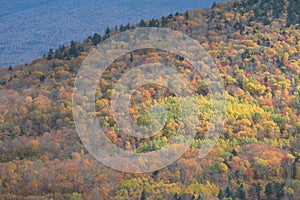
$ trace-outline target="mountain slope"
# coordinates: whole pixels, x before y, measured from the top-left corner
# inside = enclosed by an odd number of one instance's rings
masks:
[[[121,26],[116,30],[107,30],[105,35],[96,34],[89,37],[81,43],[72,42],[70,46],[62,47],[29,64],[0,69],[0,96],[1,100],[0,115],[0,193],[0,199],[24,199],[25,197],[47,199],[199,199],[297,199],[300,195],[300,145],[300,76],[300,34],[297,10],[292,8],[297,4],[297,0],[285,1],[274,0],[268,1],[241,1],[215,4],[211,9],[200,9],[195,11],[166,16],[148,21],[142,21],[136,25]],[[198,158],[198,154],[209,125],[210,106],[204,81],[181,57],[169,56],[167,61],[185,75],[197,91],[202,118],[199,122],[198,132],[189,150],[176,162],[161,170],[146,174],[133,174],[117,172],[104,166],[94,159],[85,149],[76,133],[72,113],[72,94],[75,77],[82,62],[98,43],[119,32],[141,26],[165,27],[181,31],[198,40],[214,59],[223,79],[227,98],[227,109],[226,118],[220,139],[208,156],[202,159]],[[123,75],[119,70],[141,64],[143,59],[150,62],[161,61],[160,56],[165,56],[165,52],[149,50],[125,55],[112,65],[97,89],[96,98],[96,112],[106,130],[106,135],[112,142],[129,151],[146,152],[162,148],[173,136],[178,126],[177,116],[173,116],[159,136],[146,140],[126,137],[116,128],[113,116],[108,108],[113,80],[109,77],[113,74]],[[139,89],[135,94],[141,94],[141,98],[132,98],[131,114],[134,121],[143,125],[148,123],[147,113],[143,112],[145,107],[158,102],[170,107],[175,104],[174,95],[169,91],[159,87],[150,86]],[[163,101],[159,93],[166,97]]]

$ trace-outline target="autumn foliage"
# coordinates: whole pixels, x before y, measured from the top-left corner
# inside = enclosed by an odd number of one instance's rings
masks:
[[[60,48],[29,64],[0,69],[0,199],[21,199],[27,198],[56,199],[228,199],[298,199],[300,195],[300,66],[300,32],[299,9],[294,10],[300,3],[296,0],[273,0],[269,1],[257,0],[239,0],[232,2],[215,4],[211,9],[204,9],[166,16],[156,20],[142,21],[136,25],[128,25],[112,30],[108,29],[104,35],[95,34],[82,42],[72,42],[70,46]],[[199,148],[205,142],[211,110],[208,94],[204,79],[183,57],[159,50],[149,49],[130,52],[111,64],[100,80],[95,95],[95,105],[96,113],[107,137],[115,144],[128,151],[139,152],[147,152],[161,149],[175,136],[179,126],[180,116],[173,113],[167,116],[166,124],[156,136],[144,139],[126,136],[117,126],[110,108],[110,102],[116,77],[122,76],[125,72],[141,64],[158,62],[165,63],[182,73],[193,87],[199,101],[199,123],[191,125],[197,127],[197,133],[188,151],[176,162],[161,170],[146,174],[133,174],[117,172],[106,167],[93,158],[83,145],[75,130],[72,111],[72,95],[75,78],[81,63],[97,44],[118,33],[140,27],[164,27],[180,31],[199,41],[213,58],[221,74],[226,91],[226,118],[220,139],[209,155],[202,159],[198,158]],[[140,125],[149,125],[149,108],[153,105],[162,105],[170,110],[177,109],[178,101],[174,93],[166,88],[154,84],[142,87],[133,94],[129,111],[134,122]],[[160,74],[158,78],[163,78],[165,74]]]

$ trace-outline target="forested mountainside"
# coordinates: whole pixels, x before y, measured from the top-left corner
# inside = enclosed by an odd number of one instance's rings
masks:
[[[137,25],[122,25],[113,30],[107,29],[105,35],[95,34],[89,37],[81,43],[72,41],[70,46],[62,46],[55,50],[50,50],[44,57],[29,64],[0,69],[0,99],[0,199],[175,199],[291,199],[295,200],[300,198],[300,74],[300,21],[298,0],[240,0],[232,2],[214,4],[211,9],[202,9],[181,14],[177,13],[148,21],[143,20]],[[211,152],[204,158],[198,158],[199,150],[209,126],[210,103],[204,81],[182,57],[170,56],[166,62],[170,63],[187,77],[197,92],[201,117],[197,129],[197,134],[189,150],[177,161],[168,167],[152,173],[134,174],[115,171],[101,164],[89,154],[82,144],[76,132],[72,112],[72,96],[75,77],[82,62],[97,44],[118,33],[140,27],[164,27],[180,31],[199,41],[213,58],[221,74],[226,91],[226,118],[220,139]],[[133,137],[124,137],[116,126],[109,107],[114,81],[110,75],[121,76],[122,70],[147,62],[161,61],[159,57],[165,57],[165,52],[148,50],[132,52],[113,63],[98,85],[96,95],[96,112],[108,138],[118,146],[129,151],[140,152],[154,151],[163,148],[172,138],[178,128],[178,115],[170,116],[163,130],[153,138],[139,140]],[[149,115],[145,110],[150,105],[160,103],[167,107],[176,106],[176,97],[167,89],[152,85],[138,89],[139,98],[132,98],[130,113],[136,124],[145,125],[149,124]]]

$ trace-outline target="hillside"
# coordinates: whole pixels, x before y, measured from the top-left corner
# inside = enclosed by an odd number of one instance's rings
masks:
[[[70,46],[62,46],[55,50],[50,50],[44,57],[27,64],[0,69],[0,199],[91,199],[188,199],[299,199],[300,193],[300,29],[299,0],[241,0],[232,2],[214,4],[211,9],[203,9],[170,15],[148,21],[142,20],[139,24],[121,26],[114,30],[107,29],[104,35],[96,34],[88,37],[81,43],[72,41]],[[126,70],[147,62],[165,62],[178,69],[190,82],[197,94],[201,119],[194,125],[198,129],[190,148],[183,156],[170,166],[154,172],[144,174],[138,173],[134,174],[115,171],[98,162],[84,147],[75,129],[72,111],[72,94],[76,75],[84,59],[101,42],[119,33],[140,27],[164,27],[180,31],[199,41],[214,60],[220,72],[226,92],[226,118],[219,141],[206,158],[198,158],[199,148],[204,143],[211,113],[207,90],[203,77],[196,73],[185,59],[162,51],[150,49],[128,53],[110,65],[108,70],[103,76],[97,88],[95,106],[97,115],[105,129],[106,136],[119,147],[134,152],[148,152],[162,149],[177,133],[180,116],[174,115],[168,116],[167,124],[157,136],[146,139],[139,139],[125,136],[116,126],[112,113],[109,108],[114,80],[113,76],[120,77]],[[130,113],[135,123],[142,125],[149,125],[149,114],[145,110],[151,105],[159,104],[176,110],[178,103],[172,92],[162,87],[149,85],[139,89],[131,100]]]

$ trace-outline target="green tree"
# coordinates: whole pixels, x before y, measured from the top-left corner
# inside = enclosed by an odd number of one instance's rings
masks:
[[[254,123],[258,123],[263,119],[262,115],[258,112],[256,112],[252,114],[252,119]]]
[[[255,190],[257,198],[260,199],[260,194],[262,190],[261,184],[260,183],[256,183],[258,184],[255,184]]]
[[[53,51],[54,50],[50,49],[47,55],[47,60],[51,60],[53,57]]]
[[[91,39],[94,45],[96,45],[101,42],[101,35],[100,35],[96,33],[95,33],[92,38],[93,39]]]
[[[141,196],[141,200],[146,200],[147,198],[146,199],[146,194],[145,190],[143,190]]]
[[[70,200],[83,200],[82,195],[75,192],[75,193],[72,194],[70,198]]]
[[[75,57],[78,57],[79,56],[79,52],[76,44],[74,41],[71,41],[71,44],[69,52],[70,54],[71,55]]]
[[[223,200],[224,196],[225,198],[223,190],[221,188],[218,195],[218,198],[221,200]]]
[[[226,186],[225,193],[225,197],[228,198],[233,198],[233,194],[229,186],[227,188]]]
[[[246,198],[246,194],[244,190],[243,185],[241,185],[237,190],[236,196],[240,199],[243,200],[247,199]]]
[[[146,27],[146,24],[144,20],[142,19],[139,24],[140,27]]]
[[[273,192],[273,188],[272,183],[268,183],[265,188],[265,195],[270,199],[272,196]]]
[[[176,193],[175,194],[173,198],[173,200],[182,200],[181,196]]]
[[[281,184],[277,182],[278,183],[274,183],[273,185],[275,194],[276,194],[276,199],[279,199],[277,200],[283,199],[285,195],[284,190],[284,188],[285,184],[283,183]]]
[[[185,19],[189,19],[190,16],[188,11],[187,11],[184,13]]]
[[[162,22],[161,21],[163,27],[165,25],[169,22],[168,21],[167,17],[165,17],[163,16],[161,20]]]
[[[201,197],[200,193],[197,199],[198,200],[203,200],[202,195]]]

